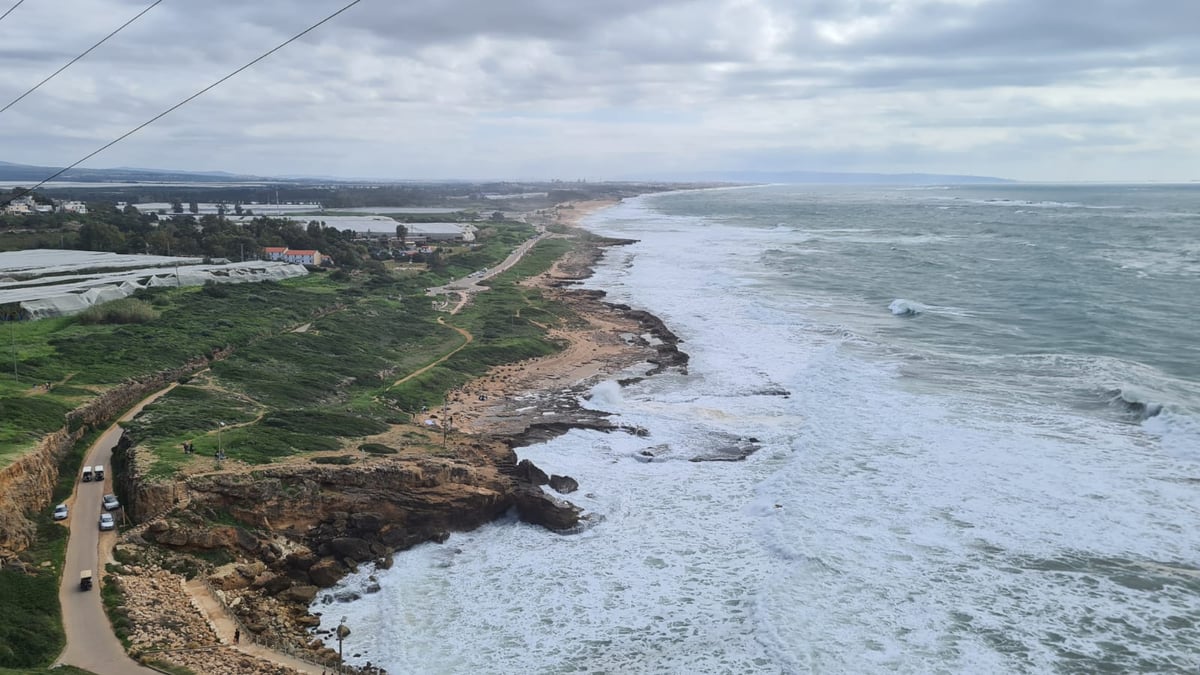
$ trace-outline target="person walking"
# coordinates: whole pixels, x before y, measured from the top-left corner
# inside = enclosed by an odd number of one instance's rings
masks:
[[[240,628],[235,628],[234,639],[234,643],[236,644],[240,644]]]

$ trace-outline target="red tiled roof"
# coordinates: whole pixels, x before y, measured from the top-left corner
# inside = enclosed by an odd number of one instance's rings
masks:
[[[267,253],[283,253],[288,251],[287,247],[265,247],[264,250]]]

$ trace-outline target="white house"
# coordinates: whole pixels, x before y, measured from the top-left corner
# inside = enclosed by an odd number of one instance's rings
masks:
[[[324,258],[318,250],[294,250],[288,249],[282,254],[282,259],[288,262],[319,266]]]
[[[295,250],[284,247],[265,247],[262,252],[266,258],[273,261],[284,261],[293,263],[318,266],[322,264],[324,257],[318,250]]]

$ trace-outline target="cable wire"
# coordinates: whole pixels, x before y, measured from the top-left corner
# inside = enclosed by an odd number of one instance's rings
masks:
[[[164,0],[157,0],[82,53],[74,58],[37,84],[0,109],[0,113],[4,112],[78,61],[112,37],[137,20]]]
[[[17,2],[0,16],[0,22],[5,18],[24,2],[24,0],[18,0]]]
[[[286,46],[333,19],[363,1],[353,0],[338,10],[247,63],[155,116],[68,166],[63,168],[25,191],[28,194],[109,148],[155,122],[254,65]]]

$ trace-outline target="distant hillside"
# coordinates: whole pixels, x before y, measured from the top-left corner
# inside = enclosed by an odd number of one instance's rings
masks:
[[[984,176],[914,173],[898,174],[801,171],[711,171],[669,176],[670,180],[696,182],[769,183],[798,184],[912,185],[988,184],[1017,182],[1010,179]],[[664,181],[669,178],[658,177]]]
[[[196,172],[132,168],[94,169],[77,168],[67,171],[55,181],[94,182],[239,182],[246,181],[263,182],[271,179],[254,176],[239,175],[223,172]],[[28,181],[35,184],[58,171],[62,167],[49,167],[17,164],[0,161],[0,181]]]

